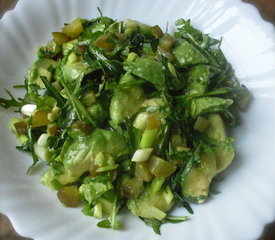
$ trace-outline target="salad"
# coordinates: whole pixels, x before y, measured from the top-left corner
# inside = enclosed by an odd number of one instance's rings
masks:
[[[10,99],[0,98],[0,105],[5,108],[15,107],[17,112],[21,113],[21,117],[12,119],[10,126],[20,143],[16,148],[31,154],[33,162],[27,172],[31,171],[39,160],[46,162],[47,168],[41,176],[41,183],[55,191],[60,202],[67,207],[82,207],[83,214],[101,219],[96,226],[106,228],[119,229],[119,223],[116,217],[121,208],[126,208],[141,219],[157,233],[160,234],[160,226],[167,222],[177,223],[187,220],[187,216],[170,216],[169,211],[176,206],[183,207],[193,214],[190,203],[202,203],[209,197],[213,179],[231,163],[235,154],[232,138],[227,135],[227,129],[238,125],[240,121],[240,111],[245,110],[250,98],[250,94],[246,87],[240,84],[220,48],[221,40],[214,39],[191,26],[190,20],[179,19],[176,23],[177,30],[172,34],[163,31],[158,25],[150,26],[133,20],[117,21],[102,15],[96,19],[88,20],[78,18],[63,27],[61,31],[52,33],[53,39],[45,46],[39,47],[36,60],[26,76],[24,85],[16,86],[26,88],[26,97],[17,99],[8,92]]]

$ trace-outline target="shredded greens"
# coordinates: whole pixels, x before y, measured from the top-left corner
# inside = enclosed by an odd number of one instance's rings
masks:
[[[58,199],[67,207],[83,206],[82,212],[86,215],[101,219],[96,226],[103,228],[119,229],[120,224],[117,219],[117,215],[122,208],[127,208],[160,235],[160,226],[165,223],[178,223],[188,220],[188,216],[170,216],[169,211],[175,206],[182,207],[193,214],[190,203],[203,203],[209,196],[209,192],[215,193],[212,180],[232,162],[235,154],[232,138],[227,136],[227,128],[237,126],[240,122],[240,112],[245,110],[250,98],[250,94],[247,88],[238,82],[231,65],[227,61],[220,48],[222,40],[214,39],[191,26],[190,20],[179,19],[176,23],[177,29],[174,34],[164,33],[158,25],[150,26],[133,20],[117,21],[104,16],[100,13],[100,17],[90,20],[78,18],[63,27],[61,32],[53,32],[53,39],[46,45],[38,49],[37,58],[25,78],[25,84],[14,87],[27,89],[25,97],[17,100],[7,91],[10,99],[0,98],[0,105],[4,108],[14,108],[21,113],[21,118],[14,118],[11,123],[11,128],[19,140],[20,144],[17,149],[30,153],[33,159],[29,173],[39,160],[46,161],[48,167],[41,177],[41,183],[56,191]]]

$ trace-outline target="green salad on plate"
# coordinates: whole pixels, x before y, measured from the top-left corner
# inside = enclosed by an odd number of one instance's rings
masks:
[[[41,183],[55,191],[60,202],[67,207],[82,207],[83,214],[101,219],[96,226],[106,228],[119,229],[117,215],[122,208],[128,208],[132,214],[139,217],[159,235],[161,224],[168,222],[177,223],[187,220],[187,216],[172,216],[168,213],[174,206],[183,207],[193,214],[190,203],[202,203],[208,198],[212,181],[215,176],[227,168],[234,158],[233,138],[227,136],[227,130],[240,122],[240,111],[245,110],[250,98],[250,94],[246,87],[240,84],[220,48],[221,40],[214,39],[191,26],[190,20],[179,19],[175,24],[177,30],[172,34],[163,31],[158,25],[150,26],[134,20],[117,21],[104,16],[89,20],[78,18],[63,27],[61,31],[52,33],[53,39],[45,46],[38,48],[37,57],[25,78],[24,86],[16,86],[27,89],[24,98],[15,99],[9,92],[10,99],[0,98],[0,105],[5,108],[15,107],[21,116],[12,119],[10,126],[20,143],[17,149],[31,153],[33,162],[28,172],[32,171],[38,161],[46,161],[47,169],[41,176]]]

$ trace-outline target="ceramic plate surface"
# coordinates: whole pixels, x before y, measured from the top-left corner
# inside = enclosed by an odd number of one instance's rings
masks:
[[[39,183],[39,172],[26,177],[26,171],[31,162],[31,157],[14,149],[18,142],[8,129],[9,120],[14,113],[0,109],[0,212],[9,216],[19,234],[38,240],[80,240],[84,239],[115,240],[165,239],[174,240],[178,239],[199,240],[252,240],[257,238],[261,233],[265,224],[273,220],[275,201],[274,193],[275,119],[275,56],[274,29],[272,25],[262,20],[255,8],[238,0],[150,0],[80,0],[42,0],[36,1],[20,0],[14,11],[7,13],[0,22],[0,95],[6,97],[4,89],[11,89],[14,84],[22,84],[27,70],[35,59],[37,46],[45,44],[51,37],[51,32],[60,30],[64,22],[69,22],[79,16],[83,18],[93,18],[99,15],[97,7],[107,16],[121,20],[130,18],[154,25],[159,24],[164,30],[168,20],[170,32],[174,30],[173,23],[179,18],[190,18],[195,26],[214,37],[223,37],[222,48],[227,58],[232,64],[240,81],[250,89],[253,95],[253,100],[248,111],[244,113],[242,125],[236,128],[233,133],[235,140],[237,155],[233,163],[224,174],[224,180],[217,186],[221,193],[215,196],[203,205],[192,206],[195,213],[188,222],[177,224],[167,224],[162,227],[162,236],[156,235],[137,218],[124,211],[119,216],[122,226],[122,230],[116,231],[97,228],[95,219],[83,215],[79,209],[64,208],[56,198],[56,194]],[[188,215],[185,209],[176,209],[174,215]]]

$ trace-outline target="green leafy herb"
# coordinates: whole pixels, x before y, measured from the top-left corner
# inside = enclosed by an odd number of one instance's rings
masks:
[[[56,89],[50,84],[45,76],[40,76],[41,80],[45,86],[45,87],[49,93],[49,96],[51,96],[55,98],[57,102],[57,106],[61,107],[64,106],[65,102],[64,99]]]
[[[27,174],[30,173],[31,170],[36,164],[39,160],[34,150],[34,146],[35,142],[34,137],[32,130],[32,118],[30,118],[29,122],[28,133],[29,149],[31,153],[33,161],[32,165],[28,168],[27,173]]]
[[[188,217],[185,216],[181,217],[175,216],[171,216],[167,215],[164,219],[160,221],[160,220],[155,219],[143,218],[140,217],[140,219],[144,221],[146,225],[152,227],[155,233],[160,235],[161,234],[160,229],[161,225],[165,223],[179,223],[188,220]]]
[[[21,100],[20,97],[17,101],[15,98],[7,89],[6,91],[7,93],[10,97],[10,99],[8,99],[0,98],[0,106],[6,109],[10,108],[11,107],[15,107],[19,109],[24,103],[22,98]]]

